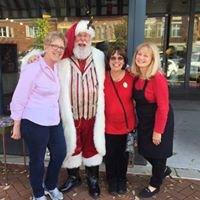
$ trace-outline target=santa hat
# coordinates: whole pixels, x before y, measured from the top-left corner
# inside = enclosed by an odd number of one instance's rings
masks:
[[[63,58],[71,57],[73,53],[74,44],[75,38],[75,36],[82,32],[84,32],[88,33],[91,37],[91,38],[95,37],[95,33],[94,29],[90,26],[90,24],[88,20],[82,20],[77,23],[73,24],[68,30],[65,36],[67,40],[67,46],[64,53]]]
[[[67,58],[72,56],[73,52],[74,45],[75,35],[75,31],[77,24],[78,23],[76,23],[72,25],[68,30],[65,35],[66,41],[67,41],[67,45],[65,49],[65,51],[63,57],[63,58]]]

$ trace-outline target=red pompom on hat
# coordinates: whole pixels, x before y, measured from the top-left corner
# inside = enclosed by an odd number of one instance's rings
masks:
[[[67,45],[64,53],[63,58],[67,58],[72,56],[73,55],[73,51],[75,38],[75,31],[77,24],[78,23],[76,23],[72,25],[67,31],[65,35],[67,41]]]

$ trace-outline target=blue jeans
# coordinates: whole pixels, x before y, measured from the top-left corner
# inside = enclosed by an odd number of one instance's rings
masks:
[[[29,159],[30,181],[34,196],[37,198],[44,195],[44,190],[43,183],[45,183],[45,186],[50,190],[54,189],[57,185],[59,173],[62,163],[66,155],[66,146],[63,129],[61,124],[54,126],[42,126],[32,122],[26,119],[21,119],[21,132],[29,151]],[[46,177],[44,181],[44,160],[46,149],[48,147],[50,154],[50,160],[49,164],[47,168]]]

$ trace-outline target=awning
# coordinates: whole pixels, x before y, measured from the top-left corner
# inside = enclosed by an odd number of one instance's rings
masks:
[[[34,18],[39,18],[43,16],[43,14],[48,14],[49,16],[57,18],[62,17],[84,17],[90,14],[94,16],[113,16],[120,15],[120,16],[128,14],[128,0],[114,0],[110,1],[100,0],[0,0],[0,19],[4,19],[8,18],[11,19]]]
[[[35,18],[42,17],[43,14],[48,14],[53,17],[63,17],[67,16],[67,15],[66,11],[68,6],[66,4],[67,1],[69,6],[70,1],[64,0],[0,0],[0,19],[13,18],[13,19],[28,18]]]

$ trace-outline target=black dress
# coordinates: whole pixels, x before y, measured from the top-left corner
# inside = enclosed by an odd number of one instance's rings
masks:
[[[138,149],[139,153],[145,157],[158,159],[167,158],[173,155],[173,146],[174,124],[174,117],[173,110],[170,104],[167,121],[164,131],[162,135],[161,142],[160,144],[156,146],[152,141],[152,137],[154,128],[155,117],[156,113],[157,105],[156,103],[149,103],[147,99],[145,97],[145,90],[148,83],[148,80],[146,80],[143,89],[139,90],[138,90],[134,88],[134,99],[136,103],[136,109],[138,120],[138,125],[137,129],[138,133]],[[136,83],[138,79],[136,79],[135,82]]]

